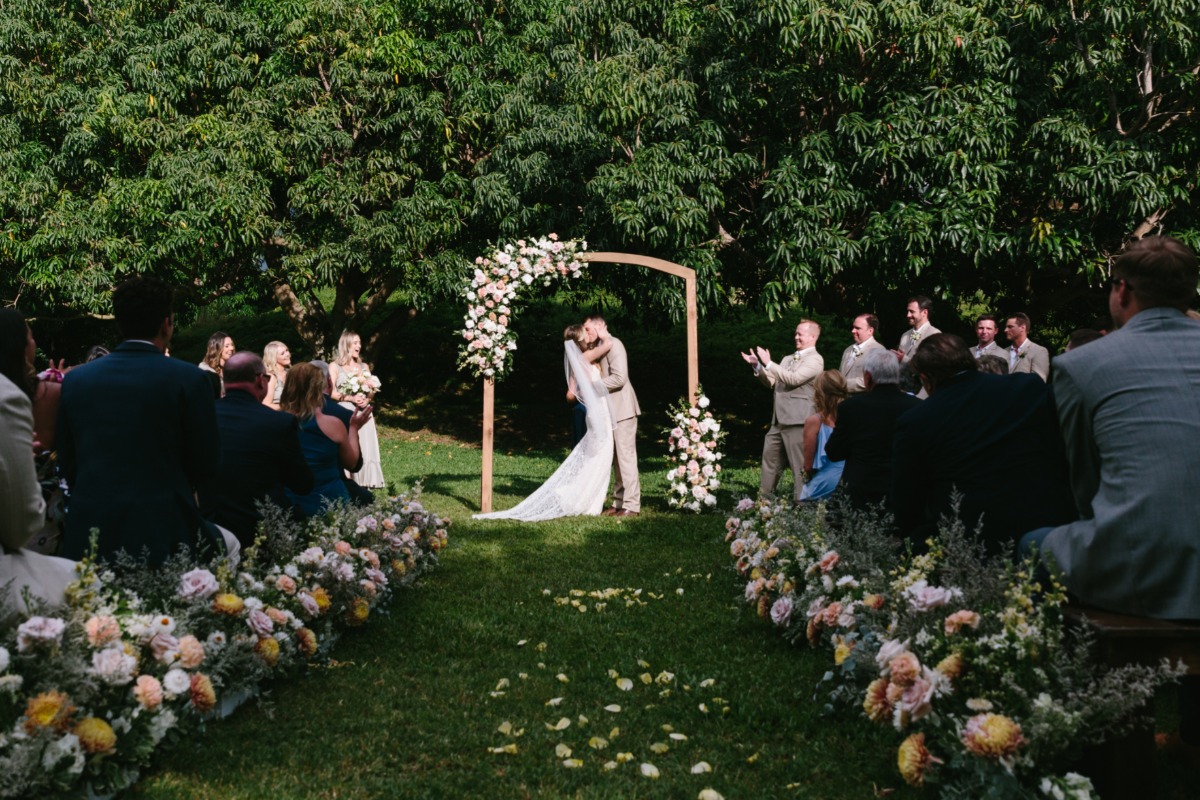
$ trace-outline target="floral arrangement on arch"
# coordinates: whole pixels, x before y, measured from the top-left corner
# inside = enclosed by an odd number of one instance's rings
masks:
[[[555,279],[578,278],[586,263],[578,255],[588,247],[583,240],[559,241],[555,233],[535,240],[523,239],[497,247],[489,256],[476,258],[475,268],[464,289],[467,308],[461,335],[464,341],[460,348],[459,367],[470,370],[477,377],[500,379],[509,368],[512,353],[517,349],[516,337],[511,324],[517,312],[522,294],[535,284],[550,286]]]
[[[255,546],[246,549],[236,574],[223,562],[200,566],[181,556],[154,570],[127,561],[101,566],[84,559],[68,608],[10,621],[0,631],[0,798],[82,794],[85,786],[96,794],[113,794],[132,784],[160,746],[194,737],[206,721],[254,693],[260,681],[288,674],[326,655],[344,627],[361,625],[437,562],[437,553],[446,543],[448,522],[423,508],[415,492],[361,508],[339,506],[304,524],[292,523],[281,510],[268,511]]]
[[[885,519],[842,507],[832,524],[824,506],[795,508],[781,503],[742,499],[725,525],[737,572],[745,579],[744,599],[788,638],[830,652],[831,667],[816,690],[828,714],[840,713],[890,727],[903,737],[893,756],[903,778],[910,785],[939,784],[945,797],[1092,799],[1095,791],[1089,779],[1069,771],[1081,742],[1097,743],[1132,728],[1157,688],[1182,673],[1164,661],[1159,667],[1131,666],[1113,669],[1096,666],[1089,657],[1093,642],[1086,632],[1066,633],[1061,612],[1066,590],[1055,580],[1042,586],[1036,558],[1016,564],[993,558],[957,523],[944,526],[923,554],[896,551]]]
[[[717,502],[716,491],[721,485],[720,477],[722,453],[721,444],[725,434],[709,409],[710,399],[699,389],[697,402],[694,407],[684,397],[669,412],[672,427],[666,431],[668,446],[668,460],[672,465],[667,474],[670,485],[668,504],[673,508],[696,512],[715,507]]]

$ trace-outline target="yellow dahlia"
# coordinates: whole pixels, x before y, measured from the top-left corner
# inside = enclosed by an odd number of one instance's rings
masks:
[[[52,691],[39,694],[28,701],[25,713],[26,718],[24,726],[27,733],[34,734],[39,730],[45,728],[50,728],[60,732],[65,731],[69,726],[75,709],[70,703],[68,695],[62,692]]]
[[[886,678],[878,678],[868,686],[863,704],[863,708],[868,718],[874,722],[883,723],[891,719],[893,707],[893,703],[888,696],[889,683]]]
[[[206,713],[212,710],[216,703],[216,694],[210,679],[202,673],[196,673],[191,676],[190,685],[190,700],[193,707],[200,713]]]
[[[962,673],[966,663],[960,653],[954,652],[942,659],[936,666],[937,671],[941,673],[948,679],[952,681],[956,680]]]
[[[346,612],[346,620],[349,625],[356,626],[365,623],[370,613],[370,606],[368,602],[365,598],[359,597],[353,600]]]
[[[71,731],[77,736],[84,751],[90,754],[97,754],[110,753],[115,750],[117,737],[109,723],[100,718],[89,717],[80,721]]]
[[[317,587],[312,590],[311,595],[318,605],[319,612],[323,613],[328,609],[331,603],[331,599],[327,591],[322,587]]]
[[[303,655],[310,657],[316,653],[318,648],[318,643],[316,635],[313,631],[307,628],[301,628],[296,631],[295,637],[298,649]]]
[[[391,563],[392,569],[395,574],[400,577],[404,577],[407,573],[407,567],[404,561],[397,559],[393,559]]]
[[[280,649],[278,641],[270,637],[266,637],[258,640],[254,647],[255,652],[269,667],[273,667],[277,664],[280,653]]]
[[[241,598],[234,594],[228,593],[221,593],[214,596],[212,608],[215,613],[223,614],[231,616],[235,616],[241,613],[244,609],[244,602]]]
[[[972,717],[967,723],[963,731],[962,740],[967,749],[974,754],[982,757],[1001,758],[1014,754],[1024,741],[1020,725],[1007,716],[989,713],[983,713]]]
[[[943,763],[938,759],[934,758],[925,746],[925,738],[923,733],[916,733],[909,736],[901,745],[898,751],[898,767],[903,778],[908,784],[918,787],[922,786],[927,772],[933,763]]]
[[[835,646],[834,657],[835,665],[840,665],[852,654],[853,646],[843,641],[838,643],[836,647]]]
[[[767,618],[769,613],[772,602],[769,596],[765,591],[759,597],[757,603],[757,613],[760,618]]]

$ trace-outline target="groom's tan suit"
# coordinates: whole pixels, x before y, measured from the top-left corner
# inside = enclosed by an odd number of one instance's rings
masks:
[[[640,484],[637,463],[636,441],[637,417],[641,414],[636,394],[628,378],[628,357],[622,342],[617,338],[611,337],[612,346],[608,354],[600,362],[603,382],[609,393],[609,408],[613,423],[615,483],[613,489],[613,508],[640,513]]]

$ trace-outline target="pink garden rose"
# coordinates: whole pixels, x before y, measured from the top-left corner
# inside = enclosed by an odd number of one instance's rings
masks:
[[[818,563],[819,570],[824,573],[829,573],[835,568],[841,558],[836,551],[829,551],[823,555]]]
[[[137,679],[133,692],[136,699],[142,707],[148,710],[153,710],[159,707],[163,700],[163,688],[158,679],[150,675],[141,675]]]
[[[93,647],[98,648],[121,637],[121,629],[116,619],[110,616],[91,616],[85,624],[85,630],[89,643]]]
[[[194,636],[190,635],[186,635],[179,639],[178,647],[179,661],[180,665],[186,669],[194,669],[202,663],[205,657],[205,650],[203,644]]]
[[[61,644],[65,623],[61,618],[35,616],[18,626],[18,652],[25,652],[36,646],[56,646]]]
[[[255,609],[250,612],[247,617],[247,623],[251,630],[257,635],[261,637],[270,635],[274,629],[274,624],[269,616],[261,610]]]
[[[290,595],[294,594],[296,590],[296,584],[293,578],[286,575],[281,575],[276,580],[276,587],[285,594]]]
[[[177,593],[180,598],[186,600],[206,600],[219,590],[219,585],[214,575],[206,569],[196,569],[183,574],[180,578],[180,585]]]
[[[771,619],[775,625],[782,627],[786,627],[790,619],[793,609],[793,603],[790,596],[784,595],[777,599],[772,606],[770,612]]]
[[[975,630],[978,626],[980,621],[980,616],[978,613],[964,609],[956,612],[948,616],[945,621],[945,630],[946,634],[953,634],[957,633],[965,626]]]

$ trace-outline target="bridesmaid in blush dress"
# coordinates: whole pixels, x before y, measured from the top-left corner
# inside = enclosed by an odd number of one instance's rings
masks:
[[[379,382],[361,359],[361,338],[357,333],[347,330],[342,333],[339,339],[336,360],[329,365],[333,389],[332,399],[351,410],[368,406],[378,389]],[[371,418],[362,428],[359,435],[363,464],[358,472],[345,474],[358,484],[367,488],[383,488],[385,484],[376,427]],[[351,390],[348,383],[354,378],[358,379],[358,390]]]

